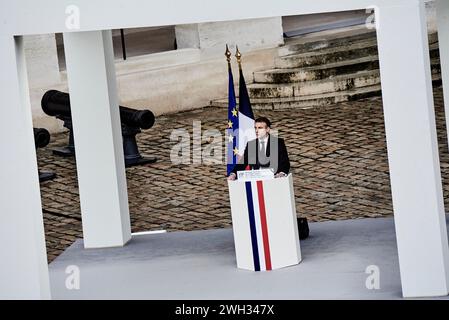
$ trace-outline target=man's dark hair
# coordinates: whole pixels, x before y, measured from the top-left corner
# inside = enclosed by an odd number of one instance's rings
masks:
[[[257,117],[259,118],[255,119],[255,123],[264,123],[268,126],[267,127],[271,128],[271,123],[269,119],[265,117]]]

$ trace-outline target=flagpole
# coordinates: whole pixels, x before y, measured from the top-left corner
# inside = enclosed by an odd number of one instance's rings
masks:
[[[231,56],[232,54],[229,49],[227,43],[226,46],[226,50],[225,55],[227,59],[228,64],[228,68],[231,69]]]
[[[242,56],[239,50],[237,44],[236,47],[236,52],[235,56],[237,59],[238,64],[239,68],[239,70],[242,70],[241,63],[241,56]]]

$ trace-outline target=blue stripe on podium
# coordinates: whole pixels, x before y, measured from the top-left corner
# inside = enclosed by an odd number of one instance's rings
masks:
[[[248,208],[249,218],[251,237],[253,256],[254,265],[255,271],[260,271],[260,266],[258,248],[256,228],[255,222],[254,209],[253,199],[251,187],[251,182],[245,182],[246,191],[246,195]]]

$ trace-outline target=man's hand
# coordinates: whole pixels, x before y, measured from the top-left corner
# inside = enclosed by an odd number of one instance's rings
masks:
[[[228,177],[227,180],[232,181],[236,180],[236,174],[235,173],[231,173]]]
[[[275,177],[276,178],[286,177],[287,176],[284,172],[280,172],[276,174]]]

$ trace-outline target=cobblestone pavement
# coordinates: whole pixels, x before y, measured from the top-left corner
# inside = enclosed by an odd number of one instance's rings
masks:
[[[392,207],[382,105],[380,96],[360,101],[343,103],[318,109],[255,112],[255,116],[266,115],[272,120],[281,137],[285,138],[290,157],[294,181],[297,213],[311,221],[337,220],[370,217],[380,217],[392,215]],[[171,165],[170,150],[179,141],[170,141],[170,135],[173,129],[185,128],[192,134],[193,121],[198,120],[202,121],[202,130],[219,129],[223,134],[228,111],[218,108],[205,108],[193,111],[157,117],[155,126],[139,135],[137,140],[142,154],[156,156],[159,160],[153,164],[126,169],[132,232],[165,229],[169,231],[206,229],[231,227],[231,219],[227,183],[225,179],[225,165]],[[51,148],[65,145],[69,136],[65,133],[52,136],[52,143],[47,147],[37,151],[40,170],[54,171],[58,175],[55,180],[42,183],[41,188],[48,256],[50,262],[76,239],[82,237],[82,232],[75,162],[75,158],[63,158],[52,155]],[[447,208],[449,203],[449,162],[441,86],[434,90],[442,175]],[[202,148],[208,147],[209,141],[203,141]]]

